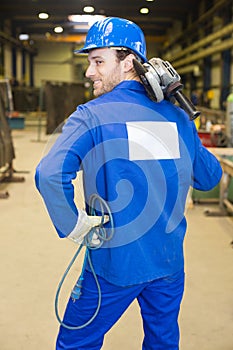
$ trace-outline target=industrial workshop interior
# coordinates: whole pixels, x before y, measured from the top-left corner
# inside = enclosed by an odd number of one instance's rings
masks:
[[[223,172],[220,183],[212,190],[204,192],[190,188],[186,204],[187,229],[184,246],[186,282],[179,318],[181,350],[233,350],[233,138],[233,0],[138,0],[134,1],[88,0],[20,0],[16,1],[0,0],[0,190],[1,246],[0,265],[1,275],[0,298],[0,350],[54,350],[59,326],[54,309],[55,297],[59,283],[78,246],[71,241],[59,238],[53,226],[40,195],[35,186],[35,168],[59,135],[67,119],[77,106],[93,99],[92,84],[84,75],[88,66],[87,55],[83,54],[78,55],[73,52],[83,46],[88,29],[96,20],[106,17],[121,17],[132,21],[141,27],[146,37],[148,59],[156,57],[170,63],[179,76],[180,88],[198,114],[194,120],[201,142],[219,159]],[[103,350],[140,350],[142,345],[143,329],[139,307],[136,300],[105,337]],[[63,284],[59,298],[59,312],[62,317],[69,294],[82,268],[82,256],[75,263]],[[82,178],[78,176],[74,183],[77,205],[83,206],[82,187]]]

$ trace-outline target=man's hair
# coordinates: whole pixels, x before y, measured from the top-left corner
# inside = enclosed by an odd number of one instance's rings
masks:
[[[141,58],[136,54],[133,50],[125,48],[121,48],[123,49],[115,49],[116,54],[116,58],[118,61],[119,62],[124,60],[128,55],[132,54],[135,58],[137,60],[140,62],[142,62]],[[132,71],[135,75],[135,77],[137,76],[138,78],[138,73],[136,71],[134,67],[131,69]]]
[[[119,61],[123,61],[128,55],[133,54],[137,60],[139,59],[141,61],[137,55],[130,49],[116,49],[116,56]]]

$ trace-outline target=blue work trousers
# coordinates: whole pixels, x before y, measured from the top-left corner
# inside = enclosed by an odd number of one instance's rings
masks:
[[[102,347],[105,335],[117,321],[133,301],[136,297],[139,304],[143,321],[144,337],[142,348],[144,350],[179,350],[179,337],[178,316],[184,288],[184,272],[182,271],[172,276],[133,286],[122,287],[111,284],[99,276],[98,278],[101,290],[101,307],[95,319],[87,326],[78,330],[70,330],[61,326],[57,337],[56,350],[98,350]],[[70,326],[78,326],[87,322],[94,315],[98,302],[98,292],[96,283],[91,272],[85,271],[81,297],[74,302],[70,299],[67,306],[63,322]]]

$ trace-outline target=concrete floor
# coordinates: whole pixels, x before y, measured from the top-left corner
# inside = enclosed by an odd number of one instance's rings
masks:
[[[22,130],[16,130],[12,132],[16,154],[14,168],[18,171],[28,171],[29,173],[16,175],[25,177],[25,183],[12,183],[0,186],[1,191],[7,190],[10,194],[9,199],[0,199],[1,225],[1,239],[0,272],[1,279],[0,292],[0,350],[53,350],[58,328],[58,323],[55,317],[54,308],[54,299],[58,283],[61,277],[77,248],[73,243],[67,240],[60,240],[57,236],[48,217],[41,199],[34,186],[34,170],[45,150],[48,137],[42,134],[38,139],[37,129],[30,128]],[[233,350],[233,250],[231,244],[233,237],[233,222],[231,217],[206,217],[203,213],[205,207],[215,208],[211,205],[197,205],[187,211],[188,223],[188,231],[185,242],[186,268],[186,287],[180,315],[181,343],[180,350]],[[143,335],[139,311],[135,302],[106,337],[103,350],[140,350]],[[61,294],[60,311],[62,315],[64,306],[74,282],[80,270],[80,261],[72,271],[64,286]]]

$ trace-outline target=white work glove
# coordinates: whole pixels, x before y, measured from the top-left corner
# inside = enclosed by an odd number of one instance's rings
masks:
[[[110,220],[109,219],[108,215],[104,215],[104,217],[100,216],[89,216],[84,210],[80,210],[79,209],[78,214],[79,212],[78,221],[76,225],[72,231],[67,237],[69,239],[75,242],[76,243],[81,244],[84,238],[90,231],[93,227],[97,227],[108,222]],[[97,239],[97,235],[93,235],[94,240]]]

